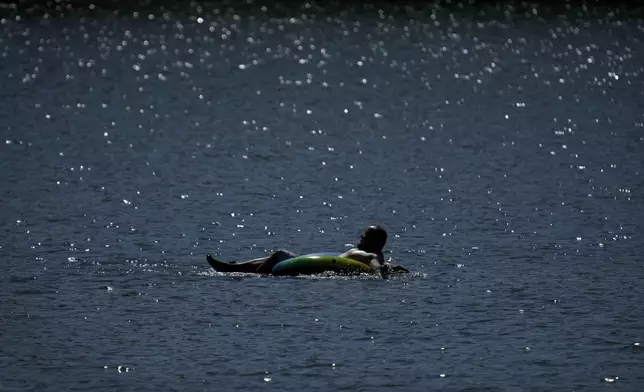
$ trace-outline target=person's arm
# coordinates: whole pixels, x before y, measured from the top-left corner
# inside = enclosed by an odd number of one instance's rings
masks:
[[[358,249],[351,249],[343,254],[342,257],[351,259],[362,262],[370,266],[375,272],[379,272],[384,279],[388,274],[388,265],[382,259],[380,255],[363,251]]]

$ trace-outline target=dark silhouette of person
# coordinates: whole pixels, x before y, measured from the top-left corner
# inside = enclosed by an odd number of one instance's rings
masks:
[[[374,272],[380,272],[384,278],[388,274],[391,269],[390,264],[384,261],[384,257],[382,252],[387,240],[387,232],[381,227],[377,225],[371,225],[362,230],[359,243],[355,248],[350,249],[339,256],[361,262],[370,266]],[[249,273],[270,274],[274,266],[280,262],[298,256],[288,250],[278,250],[267,257],[258,258],[239,263],[234,262],[230,263],[219,261],[210,255],[207,256],[209,264],[216,270],[220,272],[238,272]],[[401,267],[395,267],[400,271],[409,272]]]

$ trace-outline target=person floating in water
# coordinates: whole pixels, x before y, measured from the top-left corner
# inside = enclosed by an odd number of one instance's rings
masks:
[[[371,267],[374,272],[379,272],[384,278],[393,270],[397,272],[409,272],[401,267],[393,267],[388,263],[384,261],[384,257],[382,252],[387,240],[387,233],[381,226],[373,225],[362,230],[360,240],[356,248],[353,248],[338,256],[361,262]],[[216,260],[211,255],[207,255],[208,262],[214,269],[220,272],[236,272],[266,274],[270,274],[274,266],[280,262],[298,256],[290,251],[282,250],[278,250],[269,256],[255,259],[240,263],[228,263]]]

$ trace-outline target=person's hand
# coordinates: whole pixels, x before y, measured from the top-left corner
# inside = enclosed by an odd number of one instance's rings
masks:
[[[380,272],[383,279],[387,279],[391,271],[391,265],[388,263],[383,263],[380,267]]]

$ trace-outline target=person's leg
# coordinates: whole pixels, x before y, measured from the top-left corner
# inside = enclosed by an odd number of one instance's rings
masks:
[[[297,256],[293,253],[285,250],[278,250],[270,256],[255,259],[239,263],[234,262],[230,263],[220,261],[215,259],[211,255],[207,255],[207,259],[212,268],[219,272],[234,272],[251,273],[270,274],[274,266],[281,261]]]
[[[237,263],[234,262],[230,263],[217,260],[209,254],[207,257],[208,262],[212,268],[219,272],[233,272],[252,273],[256,273],[258,267],[264,263],[269,257],[265,257],[251,260],[245,262]]]
[[[271,256],[264,260],[256,269],[256,273],[265,274],[270,274],[274,266],[280,262],[297,256],[297,255],[289,251],[283,250],[279,250],[274,252]]]

